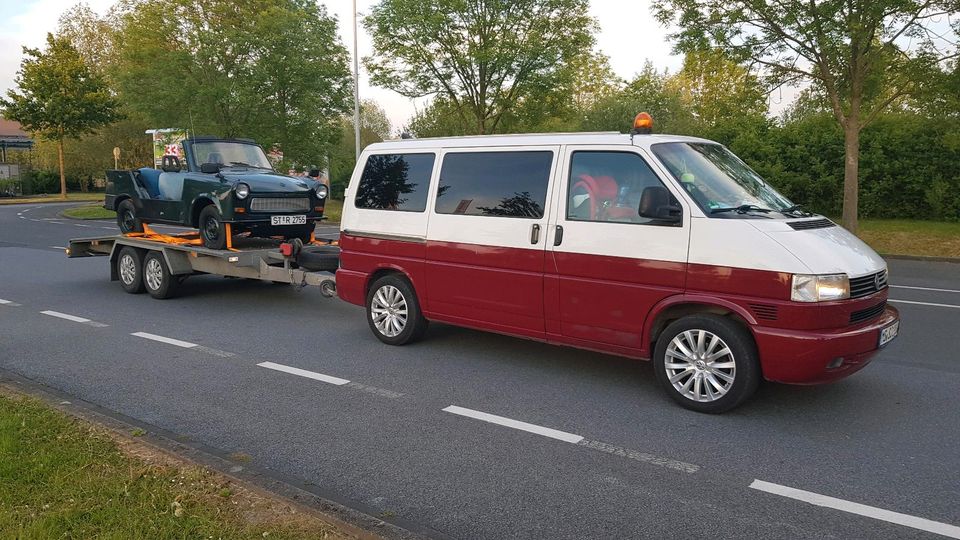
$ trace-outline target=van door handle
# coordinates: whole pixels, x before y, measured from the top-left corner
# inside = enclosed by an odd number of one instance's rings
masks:
[[[563,238],[563,227],[557,224],[555,231],[554,246],[558,246],[561,245]]]
[[[531,234],[531,244],[536,244],[539,242],[540,230],[541,229],[539,224],[533,224]]]

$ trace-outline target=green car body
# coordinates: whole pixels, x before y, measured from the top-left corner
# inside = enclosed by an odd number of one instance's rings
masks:
[[[322,219],[327,192],[326,187],[311,178],[286,176],[274,172],[261,147],[251,141],[234,139],[194,138],[182,141],[183,162],[177,155],[164,156],[162,169],[108,170],[104,208],[117,211],[118,224],[124,233],[142,231],[142,223],[162,223],[198,228],[207,247],[224,248],[226,235],[247,232],[254,236],[310,239],[315,223]]]

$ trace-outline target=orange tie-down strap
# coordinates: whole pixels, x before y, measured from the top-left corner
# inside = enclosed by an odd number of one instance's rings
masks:
[[[141,238],[145,240],[168,244],[198,246],[203,246],[203,242],[198,232],[192,232],[174,235],[159,233],[150,228],[148,224],[143,223],[143,233],[127,233],[123,236],[134,238]],[[227,250],[232,251],[240,251],[232,248],[232,237],[231,224],[226,223],[227,244]]]

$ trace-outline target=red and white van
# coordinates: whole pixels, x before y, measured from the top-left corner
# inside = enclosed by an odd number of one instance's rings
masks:
[[[899,332],[899,313],[887,303],[887,264],[870,247],[828,219],[802,211],[771,187],[724,146],[699,138],[649,134],[649,117],[638,116],[634,134],[604,133],[518,135],[402,140],[372,144],[363,151],[346,193],[341,229],[341,266],[337,273],[338,295],[347,302],[366,306],[370,329],[384,343],[401,345],[422,337],[430,320],[653,361],[658,377],[674,400],[693,410],[718,413],[738,405],[755,390],[761,379],[810,385],[840,379],[860,369]]]

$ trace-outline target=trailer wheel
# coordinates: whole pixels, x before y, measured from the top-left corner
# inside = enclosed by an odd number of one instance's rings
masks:
[[[124,199],[118,206],[116,216],[118,227],[123,234],[134,233],[142,233],[144,229],[142,221],[136,217],[135,207],[133,203],[130,199]]]
[[[377,279],[369,289],[366,302],[368,323],[375,336],[388,345],[402,345],[416,341],[423,336],[428,326],[428,321],[423,317],[416,294],[411,285],[403,276],[392,274]]]
[[[212,203],[202,209],[198,219],[200,233],[205,247],[218,250],[225,249],[227,244],[227,237],[226,228],[223,222],[221,213]]]
[[[142,277],[143,260],[139,252],[131,247],[127,246],[122,248],[116,260],[116,274],[118,277],[121,285],[126,292],[133,294],[139,294],[144,292],[144,285]]]
[[[143,264],[143,282],[147,291],[153,298],[160,299],[166,299],[175,295],[181,281],[175,276],[171,274],[161,251],[151,251],[144,257]]]

